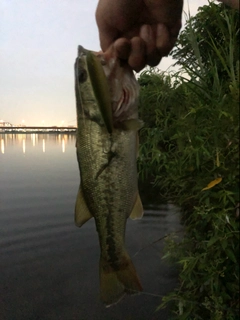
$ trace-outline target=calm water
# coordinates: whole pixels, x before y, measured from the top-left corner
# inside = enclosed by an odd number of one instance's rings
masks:
[[[161,261],[163,241],[152,243],[166,234],[179,228],[177,216],[172,207],[164,207],[160,210],[146,210],[143,220],[128,222],[126,236],[126,245],[136,267],[144,289],[144,293],[124,298],[118,305],[106,309],[99,301],[99,284],[98,273],[99,247],[93,218],[80,229],[75,226],[73,221],[75,200],[79,183],[79,175],[75,152],[75,135],[45,134],[0,134],[1,147],[0,152],[0,320],[135,320],[141,320],[170,319],[166,310],[154,312],[161,300],[161,296],[173,289],[176,283],[176,272],[174,268]]]

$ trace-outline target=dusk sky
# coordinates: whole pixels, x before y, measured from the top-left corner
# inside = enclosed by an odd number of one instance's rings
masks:
[[[95,11],[98,0],[22,0],[0,0],[0,120],[8,121],[13,124],[38,125],[62,125],[67,126],[76,124],[76,118],[74,88],[74,75],[73,66],[77,52],[77,46],[81,43],[85,48],[97,51],[100,50],[97,27],[95,21]],[[207,4],[208,0],[189,0],[189,4],[185,0],[185,10],[188,11],[188,4],[192,15],[196,13],[198,7]],[[164,58],[158,68],[165,71],[172,63],[171,58]]]

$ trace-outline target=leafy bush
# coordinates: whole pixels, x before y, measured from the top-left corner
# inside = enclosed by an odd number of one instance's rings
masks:
[[[228,320],[237,319],[239,311],[239,234],[238,214],[239,196],[239,61],[236,52],[238,46],[239,18],[235,11],[210,2],[209,6],[202,7],[196,16],[188,20],[186,29],[181,34],[177,48],[172,54],[176,57],[180,57],[177,63],[181,65],[181,72],[171,76],[151,70],[141,74],[139,81],[141,87],[140,102],[140,115],[146,126],[140,131],[140,154],[138,163],[140,179],[146,180],[153,184],[158,196],[174,203],[180,207],[185,225],[186,234],[181,242],[169,238],[165,256],[175,258],[180,266],[180,287],[164,299],[162,307],[171,301],[175,301],[175,313],[178,319],[197,319]],[[182,53],[186,47],[192,53],[187,56]],[[221,41],[214,37],[212,29],[220,37]],[[212,16],[206,23],[206,15]],[[205,33],[201,34],[203,22]]]

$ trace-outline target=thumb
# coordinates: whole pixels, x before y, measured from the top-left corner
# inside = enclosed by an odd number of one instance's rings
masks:
[[[103,52],[107,50],[113,43],[118,37],[118,31],[110,28],[107,28],[103,29],[99,28],[99,35],[101,50],[102,48]]]
[[[97,9],[96,14],[96,20],[98,28],[99,33],[100,45],[103,52],[107,50],[114,41],[118,38],[119,34],[118,30],[111,25],[109,25],[102,15],[99,14]]]

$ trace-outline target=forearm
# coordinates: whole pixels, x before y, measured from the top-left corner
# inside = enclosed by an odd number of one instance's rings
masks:
[[[238,9],[239,11],[239,0],[217,0],[221,2],[222,2],[227,5],[235,9]]]

